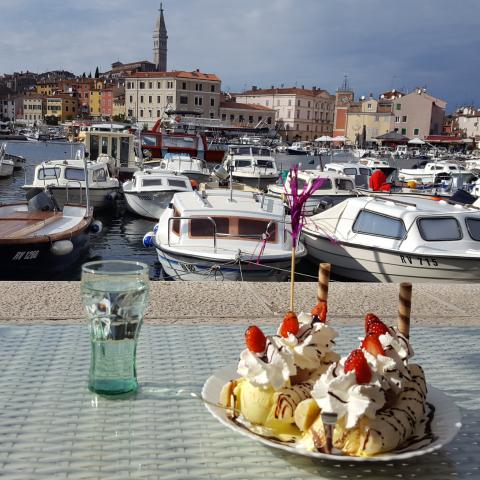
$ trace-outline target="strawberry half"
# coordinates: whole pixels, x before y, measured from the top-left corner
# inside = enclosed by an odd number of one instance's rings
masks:
[[[245,339],[246,345],[249,351],[256,353],[260,353],[264,351],[266,346],[266,338],[264,334],[260,328],[254,325],[248,328],[245,333]]]
[[[379,336],[390,332],[390,329],[381,321],[379,320],[375,322],[371,322],[366,332],[366,335],[374,335]]]
[[[382,355],[385,353],[382,345],[377,335],[369,334],[364,339],[362,342],[361,347],[367,351],[371,354],[375,356]]]
[[[374,314],[370,312],[365,315],[365,332],[367,332],[371,323],[380,321],[380,319]]]
[[[314,321],[319,321],[322,323],[326,323],[327,313],[327,302],[323,301],[321,301],[312,309],[311,314],[314,318]]]
[[[362,384],[369,383],[372,375],[371,370],[361,349],[356,349],[351,352],[345,362],[344,368],[344,372],[347,373],[354,370],[356,376],[356,380],[358,384]]]
[[[288,337],[288,334],[291,333],[295,335],[299,332],[299,324],[298,319],[295,313],[289,310],[285,316],[281,325],[280,330],[280,335],[285,338]]]

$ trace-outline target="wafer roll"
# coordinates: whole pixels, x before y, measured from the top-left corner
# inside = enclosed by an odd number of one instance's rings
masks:
[[[331,265],[328,263],[320,263],[319,268],[318,278],[317,297],[317,302],[327,302],[328,298],[328,294],[330,275]]]
[[[407,338],[409,338],[410,324],[411,305],[412,287],[412,283],[401,283],[400,286],[399,300],[398,311],[398,328],[400,332]]]

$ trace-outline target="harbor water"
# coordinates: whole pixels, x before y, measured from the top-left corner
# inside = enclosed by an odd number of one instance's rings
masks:
[[[96,211],[94,217],[102,222],[103,226],[101,233],[91,236],[89,255],[81,261],[120,259],[140,261],[150,266],[150,280],[159,280],[164,278],[161,266],[154,249],[144,247],[142,241],[144,235],[154,227],[155,221],[136,216],[127,211],[126,205],[121,195],[112,208],[105,210]],[[0,180],[0,203],[26,201],[25,192],[21,187],[32,180],[35,166],[45,160],[74,158],[77,150],[81,148],[81,145],[64,142],[38,142],[12,141],[7,143],[7,152],[12,154],[25,156],[26,160],[26,169],[15,171],[13,176]],[[284,154],[277,157],[278,168],[287,169],[297,163],[306,168],[315,169],[322,163],[327,163],[332,159],[309,156],[291,156]],[[25,280],[62,280],[67,281],[80,280],[81,270],[81,263],[53,278],[41,272],[36,272],[34,277]],[[297,269],[297,281],[310,281],[314,280],[317,268],[306,260],[302,260]],[[8,276],[3,278],[0,270],[0,280],[9,280]]]

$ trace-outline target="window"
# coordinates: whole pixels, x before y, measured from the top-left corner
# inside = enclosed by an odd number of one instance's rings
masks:
[[[172,187],[183,188],[187,188],[185,181],[174,179],[168,179],[168,185]]]
[[[258,159],[257,162],[258,167],[263,168],[274,168],[273,161],[268,160]]]
[[[372,104],[370,103],[367,104],[367,109],[370,110],[372,109]]]
[[[148,82],[148,88],[151,89],[153,88],[153,82]]]
[[[308,104],[308,108],[312,107],[311,106],[311,102],[309,100],[307,106]]]
[[[160,117],[160,110],[157,110],[156,114],[157,118]]]
[[[195,90],[198,91],[202,91],[203,89],[203,85],[200,83],[201,84],[197,83],[195,85]]]
[[[418,229],[423,240],[430,241],[451,241],[460,240],[462,237],[462,232],[459,223],[455,218],[445,217],[441,217],[439,218],[421,218],[417,220]]]
[[[249,116],[249,123],[252,124],[254,122],[253,117],[254,116]]]
[[[157,102],[158,104],[161,103],[161,96],[157,96]]]
[[[300,107],[301,105],[301,103],[299,99],[297,102],[297,106]]]
[[[159,80],[157,83],[157,88],[160,89],[161,87],[161,83]]]
[[[418,128],[414,128],[413,130],[413,134],[415,135],[419,135],[419,130]]]
[[[406,128],[402,128],[401,130],[401,134],[404,135],[406,135],[406,131],[407,129]]]
[[[144,187],[148,187],[161,186],[162,184],[162,180],[160,179],[143,179],[142,182],[142,186]]]
[[[180,104],[185,105],[189,104],[188,103],[188,96],[184,95],[180,96]]]
[[[140,117],[144,117],[143,116],[144,111],[142,110],[140,110]]]
[[[197,106],[202,106],[203,104],[203,98],[201,97],[195,97],[194,101],[194,105]]]
[[[179,235],[180,231],[180,219],[175,217],[179,217],[181,216],[179,212],[175,209],[174,208],[172,218],[176,218],[171,222],[172,226],[172,231],[178,235]]]
[[[407,116],[402,116],[402,121],[403,123],[407,122]]]
[[[153,99],[153,97],[151,96],[148,97],[148,102],[151,103],[152,103]]]
[[[480,220],[479,220],[475,218],[466,218],[466,223],[467,229],[470,235],[473,240],[480,241]]]
[[[371,171],[370,169],[366,168],[359,168],[360,175],[365,175],[370,176],[372,172]]]
[[[399,116],[395,116],[395,123],[399,123],[400,121],[400,117]]]
[[[80,181],[84,181],[85,179],[85,173],[83,169],[75,168],[68,168],[68,166],[65,170],[65,179],[70,180]]]
[[[288,106],[292,106],[292,102],[290,98],[288,101]]]
[[[342,190],[346,190],[350,191],[354,189],[354,187],[353,182],[343,179],[336,179],[336,181],[335,181],[337,189]]]
[[[215,224],[215,228],[213,223],[208,219],[201,218],[197,219],[192,218],[190,221],[190,237],[208,237],[213,236],[216,226],[216,234],[229,234],[229,218],[225,217],[212,217]]]
[[[132,103],[133,103],[133,97],[131,94],[129,97],[129,102]]]
[[[182,82],[182,89],[185,90],[187,89],[187,84],[186,82]]]
[[[226,121],[226,115],[224,112],[221,116],[222,121]]]
[[[59,178],[61,172],[59,167],[50,167],[48,168],[41,168],[38,173],[38,179],[41,180],[49,178]]]
[[[406,230],[402,220],[392,217],[365,210],[362,210],[357,217],[352,228],[354,232],[358,233],[397,239],[405,238]]]
[[[239,115],[239,122],[242,123],[244,122],[244,117],[243,115]]]
[[[105,182],[107,179],[107,174],[105,170],[103,169],[96,169],[98,170],[94,170],[92,174],[92,178],[93,182]]]
[[[144,96],[142,96],[144,95],[140,96],[140,103],[143,103],[144,101]]]
[[[216,99],[212,98],[210,100],[210,106],[213,107],[215,106],[215,100]]]
[[[167,89],[172,89],[173,87],[173,81],[167,81]]]
[[[166,98],[166,102],[169,103],[173,103],[173,96],[167,96]]]
[[[263,234],[267,234],[269,242],[276,242],[276,224],[271,224],[267,221],[261,220],[257,220],[245,218],[238,218],[238,235],[244,238],[250,238],[256,240],[261,239]],[[268,232],[266,231],[268,226]]]
[[[287,118],[291,118],[291,110],[288,110],[287,113]]]
[[[230,121],[233,122],[235,118],[235,117],[232,113],[230,116]]]
[[[398,110],[401,110],[401,104],[399,103],[397,103],[395,107],[397,111]]]
[[[139,82],[139,87],[140,89],[144,89],[145,87],[145,82]]]
[[[211,92],[214,93],[215,91],[215,85],[211,85]]]
[[[101,153],[107,154],[108,152],[108,138],[106,137],[101,137]]]

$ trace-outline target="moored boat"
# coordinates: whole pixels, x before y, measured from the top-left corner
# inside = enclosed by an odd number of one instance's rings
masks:
[[[133,179],[123,183],[123,193],[129,210],[137,215],[158,220],[171,201],[174,194],[178,192],[192,191],[192,186],[189,178],[185,176],[163,171],[147,170],[145,171],[138,171],[134,173]]]
[[[166,274],[174,279],[210,281],[222,280],[267,281],[283,281],[289,277],[292,247],[291,238],[286,229],[286,220],[283,205],[280,200],[249,192],[218,189],[199,192],[198,191],[174,194],[171,207],[162,214],[154,233],[146,234],[149,240],[156,248],[159,260]],[[296,253],[297,261],[306,255],[305,247],[299,242]]]
[[[308,218],[302,230],[302,238],[308,249],[309,256],[317,262],[330,262],[336,274],[346,278],[361,281],[404,282],[480,282],[480,210],[471,206],[465,206],[445,201],[418,197],[407,198],[397,195],[381,196],[373,195],[348,199],[327,211]]]

